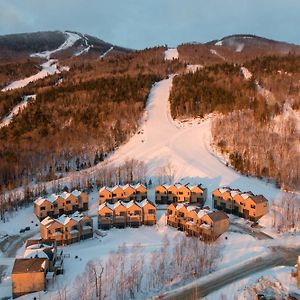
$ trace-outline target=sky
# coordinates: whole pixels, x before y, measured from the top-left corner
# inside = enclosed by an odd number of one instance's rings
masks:
[[[71,30],[92,35],[111,43],[125,47],[139,49],[159,45],[175,46],[185,42],[205,42],[221,38],[225,36],[238,33],[253,34],[277,40],[300,44],[300,0],[294,0],[105,0],[0,0],[0,35],[5,34],[51,30]]]

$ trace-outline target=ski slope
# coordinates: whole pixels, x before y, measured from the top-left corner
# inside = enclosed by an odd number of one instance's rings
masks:
[[[36,95],[25,95],[27,96],[23,96],[23,100],[13,108],[11,112],[5,117],[3,119],[0,123],[0,128],[5,127],[3,126],[8,126],[11,122],[14,116],[18,114],[21,111],[26,108],[29,100],[31,99],[35,99],[36,97]]]
[[[177,48],[170,48],[166,50],[165,53],[165,60],[170,60],[177,59],[179,58],[179,54]]]
[[[121,164],[127,159],[135,158],[146,163],[147,167],[148,176],[154,179],[160,175],[161,167],[171,164],[174,172],[176,181],[182,180],[184,182],[197,183],[202,182],[208,189],[208,196],[215,189],[220,186],[226,185],[246,191],[250,190],[258,194],[263,194],[270,200],[274,199],[281,192],[274,186],[256,178],[243,176],[231,168],[227,167],[225,163],[213,153],[210,146],[211,140],[211,117],[203,121],[197,119],[185,122],[178,122],[173,120],[170,114],[169,95],[171,89],[174,76],[170,76],[169,78],[156,83],[153,87],[149,96],[145,114],[140,130],[140,134],[135,135],[125,144],[118,149],[105,163],[117,165]]]
[[[37,57],[42,58],[47,60],[45,63],[41,64],[41,70],[37,73],[24,79],[18,80],[12,82],[1,90],[2,92],[6,92],[6,91],[25,87],[30,83],[46,77],[49,75],[53,75],[62,71],[60,70],[68,70],[64,67],[59,68],[57,59],[51,59],[51,55],[63,50],[65,50],[73,46],[75,42],[82,38],[78,34],[66,32],[67,38],[65,42],[56,49],[49,51],[45,51],[38,53],[31,54],[31,57]]]

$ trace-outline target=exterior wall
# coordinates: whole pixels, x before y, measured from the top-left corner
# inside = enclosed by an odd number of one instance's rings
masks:
[[[191,189],[190,203],[199,203],[203,206],[204,203],[206,199],[204,192],[200,187],[197,186]]]
[[[106,189],[105,189],[100,192],[99,193],[99,203],[101,204],[112,199],[112,193]]]
[[[63,214],[64,213],[66,212],[64,211],[65,205],[65,201],[62,197],[58,196],[55,202],[54,204],[53,202],[54,208],[54,216],[59,216]]]
[[[256,203],[250,197],[245,201],[244,212],[246,218],[247,216],[250,220],[255,221],[257,220],[267,213],[268,213],[268,202]]]
[[[142,209],[138,206],[135,204],[134,204],[127,208],[126,212],[127,216],[127,224],[130,226],[140,226],[142,223]]]
[[[156,203],[160,204],[164,204],[168,203],[168,197],[167,190],[164,186],[160,185],[155,187],[155,197]]]
[[[141,201],[147,198],[147,189],[141,185],[139,185],[136,189],[136,199],[137,201]]]
[[[46,239],[55,240],[59,246],[60,245],[61,245],[64,239],[64,234],[63,236],[64,229],[63,225],[58,222],[54,221],[48,228],[44,225],[42,224],[40,224],[40,231],[41,237],[42,239]],[[58,235],[54,233],[57,232],[54,230],[59,229],[62,234]]]
[[[210,234],[211,238],[215,239],[216,238],[218,237],[229,229],[229,220],[228,218],[220,220],[215,222],[210,218],[209,214],[205,215],[201,218],[201,223],[205,223],[210,225],[211,226],[211,230],[210,232],[206,231],[203,233]]]
[[[171,185],[170,187],[169,185],[167,192],[168,196],[168,200],[170,203],[173,202],[178,202],[178,190],[176,186],[175,185]]]
[[[84,210],[82,211],[88,210],[88,204],[89,198],[87,194],[83,192],[81,192],[79,197],[78,198],[78,202],[79,210]]]
[[[12,290],[13,298],[14,298],[30,293],[47,290],[46,289],[46,285],[45,274],[44,272],[34,272],[30,273],[20,273],[12,274]]]
[[[79,223],[76,221],[72,219],[64,226],[64,243],[69,244],[76,242],[78,242],[80,239],[80,232]],[[77,232],[72,232],[72,231],[76,231]]]
[[[135,192],[136,192],[134,188],[132,186],[128,185],[124,190],[124,197],[130,201],[131,200],[135,200],[136,198]]]
[[[244,198],[239,194],[235,196],[234,195],[233,201],[234,199],[234,204],[233,204],[234,206],[233,213],[240,216],[243,216],[244,202]]]
[[[124,192],[122,188],[118,186],[116,186],[112,191],[112,198],[116,199],[117,200],[122,200],[127,197],[124,194]]]
[[[34,206],[34,212],[37,217],[41,220],[48,216],[52,216],[54,211],[53,205],[50,201],[46,200],[41,204],[39,205],[35,203]]]
[[[152,205],[149,203],[148,203],[142,208],[143,216],[143,223],[146,225],[152,225],[156,224],[156,207]],[[149,213],[153,211],[155,213]]]
[[[113,210],[112,210],[106,206],[105,206],[100,210],[98,212],[98,228],[101,229],[108,229],[112,227],[113,223],[113,216],[114,214]]]
[[[191,193],[189,189],[189,188],[185,187],[187,186],[182,185],[182,186],[178,188],[178,194],[177,192],[178,198],[178,202],[189,202],[191,197]]]

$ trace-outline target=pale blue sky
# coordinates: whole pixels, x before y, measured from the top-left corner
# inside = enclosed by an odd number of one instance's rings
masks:
[[[190,41],[204,42],[235,33],[244,33],[255,34],[274,39],[300,44],[300,0],[108,0],[104,1],[100,0],[0,0],[0,34],[53,30],[73,30],[94,35],[106,41],[126,47],[139,49],[156,45],[167,44],[171,46]]]

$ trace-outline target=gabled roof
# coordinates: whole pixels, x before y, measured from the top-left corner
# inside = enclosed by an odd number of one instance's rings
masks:
[[[258,195],[254,196],[250,196],[249,198],[253,200],[256,204],[265,203],[263,202],[268,202],[268,200],[262,195]]]
[[[54,221],[53,220],[51,217],[47,216],[46,218],[41,221],[41,224],[45,226],[47,226]]]
[[[230,218],[223,212],[221,211],[215,211],[213,212],[208,213],[208,215],[211,219],[212,221],[216,222]]]
[[[127,209],[134,205],[136,205],[139,207],[141,206],[137,205],[138,204],[133,200],[132,200],[128,202],[122,202],[124,201],[121,202]]]
[[[71,194],[76,197],[79,197],[80,196],[82,192],[77,190],[78,189],[76,189],[72,191]]]
[[[143,207],[148,204],[153,205],[151,206],[156,207],[154,203],[147,199],[144,199],[144,200],[140,202],[136,202],[136,204],[142,208]]]
[[[38,205],[42,205],[45,201],[49,202],[49,200],[45,198],[40,197],[38,198],[33,202]]]
[[[44,272],[46,268],[46,264],[47,260],[46,258],[32,258],[26,259],[22,258],[24,259],[17,259],[15,260],[12,272],[12,274],[24,273],[43,272]]]
[[[205,209],[201,209],[200,211],[199,209],[197,216],[198,214],[198,218],[200,218],[200,219],[204,216],[212,212],[211,210]]]
[[[67,199],[71,194],[67,192],[63,192],[63,194],[62,192],[60,196],[65,199]]]
[[[228,187],[223,187],[219,188],[219,190],[222,194],[226,192],[230,192],[232,190]]]
[[[105,202],[100,205],[99,206],[99,210],[103,209],[105,207],[110,208],[108,209],[113,210],[113,205],[110,204],[106,202]]]
[[[144,187],[142,188],[147,189],[146,186],[141,183],[137,183],[137,184],[131,186],[135,189],[136,189],[140,187]]]
[[[112,190],[110,187],[103,186],[99,191],[99,193],[105,190],[109,191],[111,194]]]

